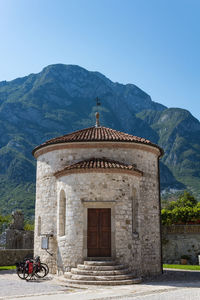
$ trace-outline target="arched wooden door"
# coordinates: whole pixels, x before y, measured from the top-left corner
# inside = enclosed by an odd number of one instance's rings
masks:
[[[98,208],[88,208],[88,230],[87,239],[88,257],[110,257],[111,255],[111,209],[109,208],[102,209]]]

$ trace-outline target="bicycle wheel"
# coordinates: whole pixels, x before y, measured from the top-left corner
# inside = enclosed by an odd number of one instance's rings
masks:
[[[49,272],[49,268],[47,264],[43,263],[41,263],[41,267],[42,265],[46,270],[46,276]]]
[[[19,278],[24,280],[25,279],[30,275],[26,272],[26,271],[22,269],[18,269],[17,272],[17,274]]]
[[[46,268],[43,266],[41,266],[39,271],[35,272],[36,277],[41,278],[45,277],[47,274]]]

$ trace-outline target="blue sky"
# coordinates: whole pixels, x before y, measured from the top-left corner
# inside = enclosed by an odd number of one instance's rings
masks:
[[[101,72],[113,81],[124,83],[134,83],[150,95],[152,99],[169,107],[181,107],[189,110],[196,118],[200,119],[200,0],[194,0],[51,0],[0,0],[0,80],[10,80],[30,74],[40,72],[42,68],[50,64],[61,63],[79,65],[89,70]]]

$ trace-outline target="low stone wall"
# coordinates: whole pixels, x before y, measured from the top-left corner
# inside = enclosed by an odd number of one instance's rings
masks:
[[[33,257],[33,249],[3,249],[5,250],[0,250],[0,266],[6,266],[15,265],[16,262],[20,262],[21,261],[26,257]]]
[[[198,264],[198,255],[200,255],[200,225],[174,225],[170,226],[163,226],[162,231],[162,241],[163,259],[163,263],[180,263],[181,255],[185,255],[190,256],[189,263],[194,264]]]

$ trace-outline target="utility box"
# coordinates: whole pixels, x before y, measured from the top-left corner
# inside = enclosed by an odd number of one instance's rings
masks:
[[[49,237],[42,237],[41,244],[41,248],[43,249],[47,249],[45,250],[49,249]]]

